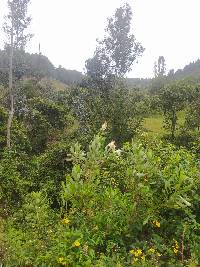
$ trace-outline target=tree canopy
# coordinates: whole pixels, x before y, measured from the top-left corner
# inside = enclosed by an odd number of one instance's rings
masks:
[[[105,36],[103,40],[99,40],[95,51],[94,56],[86,61],[86,71],[88,76],[100,86],[105,85],[106,82],[110,87],[112,84],[112,80],[115,78],[121,78],[125,76],[131,69],[133,62],[143,53],[144,49],[140,43],[136,41],[135,36],[131,33],[131,29],[132,11],[130,5],[126,3],[124,5],[117,9],[113,17],[108,18],[108,24],[105,30]]]

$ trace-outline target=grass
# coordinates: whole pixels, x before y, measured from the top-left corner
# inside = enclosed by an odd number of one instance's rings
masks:
[[[143,125],[144,128],[149,132],[153,134],[155,134],[162,135],[166,133],[166,131],[163,126],[163,119],[164,119],[162,114],[155,114],[150,117],[146,118],[145,119]],[[185,120],[185,111],[181,111],[179,112],[178,113],[178,125],[179,127],[183,125]]]
[[[145,118],[143,125],[145,129],[149,132],[160,134],[164,134],[165,130],[163,127],[163,119],[162,115],[158,114],[152,116],[151,117]]]

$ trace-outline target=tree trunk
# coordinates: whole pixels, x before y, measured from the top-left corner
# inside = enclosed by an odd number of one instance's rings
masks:
[[[13,22],[12,20],[11,38],[10,52],[9,69],[9,88],[10,104],[10,108],[8,120],[7,125],[7,148],[11,149],[11,129],[14,113],[14,103],[13,86],[13,45],[14,37],[13,26]]]

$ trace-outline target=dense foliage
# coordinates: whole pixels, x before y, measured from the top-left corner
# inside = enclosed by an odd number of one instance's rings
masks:
[[[23,35],[23,29],[19,33],[20,47],[14,47],[12,72],[13,76],[12,96],[13,102],[13,116],[10,128],[10,147],[6,141],[10,105],[8,85],[9,48],[0,51],[0,266],[11,267],[62,267],[93,266],[106,267],[145,266],[143,267],[186,266],[195,267],[200,265],[200,161],[200,85],[197,78],[193,79],[176,80],[178,72],[171,71],[166,76],[165,59],[161,56],[155,66],[155,79],[129,79],[127,86],[125,76],[132,64],[144,50],[130,31],[131,12],[130,5],[126,4],[116,10],[114,17],[109,18],[105,38],[98,44],[93,57],[86,61],[87,72],[84,77],[80,72],[67,70],[61,67],[56,68],[44,55],[26,53],[23,49],[29,35]],[[163,120],[163,129],[159,132],[151,131],[144,122],[156,116]],[[27,10],[28,0],[8,0],[10,4],[25,4],[19,18],[21,22]],[[200,64],[198,62],[185,67],[181,74],[190,72]]]
[[[140,266],[162,266],[163,263],[179,267],[179,262],[186,265],[193,261],[193,266],[199,262],[199,197],[198,193],[200,188],[198,165],[195,161],[194,155],[182,149],[177,150],[174,146],[154,141],[149,141],[147,135],[143,135],[137,142],[127,143],[120,149],[116,148],[114,142],[106,144],[104,131],[107,125],[103,124],[101,131],[90,144],[87,151],[83,151],[78,143],[70,147],[64,146],[51,149],[41,156],[34,158],[28,163],[24,155],[24,162],[21,155],[16,155],[4,154],[1,163],[1,177],[4,176],[2,185],[4,209],[11,214],[3,221],[4,233],[1,237],[5,245],[2,249],[3,259],[7,266]],[[31,175],[31,179],[27,179],[27,174]],[[58,204],[54,203],[57,198]],[[56,197],[54,191],[58,192]]]

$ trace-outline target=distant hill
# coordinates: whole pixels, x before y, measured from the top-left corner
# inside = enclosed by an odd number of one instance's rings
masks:
[[[167,76],[160,77],[156,78],[143,79],[135,78],[127,78],[127,85],[130,87],[147,88],[149,87],[154,88],[158,88],[162,86],[163,86],[171,81],[176,80],[190,79],[193,80],[200,82],[200,59],[190,63],[183,68],[184,69],[178,69],[175,73],[174,70],[170,70]]]
[[[35,78],[39,79],[48,78],[54,79],[60,81],[60,82],[69,86],[73,84],[79,83],[84,77],[82,73],[75,70],[68,70],[59,66],[57,69],[46,56],[39,54],[30,54],[23,51],[14,51],[13,64],[13,71],[14,79],[18,80],[22,78]],[[0,85],[7,85],[8,83],[9,56],[8,50],[0,50]]]
[[[54,75],[55,75],[54,77],[61,82],[65,84],[70,85],[79,83],[83,80],[84,76],[82,73],[75,70],[68,70],[59,66],[59,67],[55,69]]]
[[[81,81],[84,81],[84,76],[80,71],[66,69],[61,66],[56,68],[47,57],[41,54],[32,54],[19,50],[14,52],[13,63],[13,69],[14,79],[18,80],[22,78],[37,78],[38,80],[47,79],[55,80],[59,84],[67,87],[76,84],[81,84]],[[182,69],[180,69],[175,72],[172,69],[167,76],[164,76],[163,83],[164,84],[172,80],[179,80],[191,78],[200,81],[200,59],[187,65]],[[127,78],[126,81],[129,88],[147,88],[152,86],[160,86],[160,81],[156,78]],[[6,86],[8,83],[9,55],[8,50],[0,50],[0,85]]]
[[[190,63],[187,65],[182,69],[177,70],[174,74],[174,79],[182,79],[192,77],[197,79],[200,80],[200,59],[199,59],[195,61]]]

